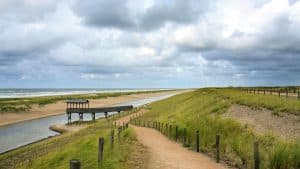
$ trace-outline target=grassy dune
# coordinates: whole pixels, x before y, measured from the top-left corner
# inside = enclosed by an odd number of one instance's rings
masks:
[[[262,108],[260,107],[266,108],[271,110],[276,114],[280,113],[281,112],[292,113],[298,115],[300,115],[300,101],[296,99],[287,99],[284,97],[279,97],[275,95],[268,95],[256,94],[247,93],[247,92],[236,89],[210,89],[215,93],[216,93],[220,96],[228,99],[232,102],[243,105],[245,105],[257,108]]]
[[[241,124],[233,120],[221,118],[220,114],[224,112],[234,103],[243,103],[247,105],[254,106],[275,107],[281,110],[298,110],[297,106],[300,104],[293,101],[286,105],[282,104],[289,101],[285,100],[278,100],[278,98],[273,102],[264,99],[268,98],[273,99],[272,96],[261,97],[263,96],[251,96],[244,93],[233,90],[221,89],[202,89],[196,91],[175,96],[171,98],[151,104],[151,110],[143,116],[141,120],[162,122],[173,126],[173,130],[172,137],[175,137],[174,128],[175,124],[179,126],[179,135],[182,135],[183,129],[186,128],[188,140],[187,146],[195,151],[196,130],[200,130],[200,150],[214,156],[215,149],[214,146],[216,134],[220,134],[221,140],[221,159],[228,162],[232,165],[240,167],[253,168],[253,145],[254,141],[258,140],[260,145],[261,163],[261,168],[284,169],[296,169],[300,167],[300,145],[299,141],[291,140],[281,140],[275,136],[269,135],[258,136],[247,126]]]
[[[155,90],[151,91],[147,91],[127,92],[120,92],[106,93],[88,94],[70,95],[50,96],[37,97],[21,98],[0,98],[0,112],[22,112],[30,110],[32,105],[34,104],[42,106],[48,104],[54,103],[58,101],[70,99],[98,99],[110,97],[116,97],[124,95],[137,94],[142,94],[160,92],[165,91],[167,90]]]
[[[46,169],[51,168],[62,169],[69,168],[69,159],[80,159],[82,168],[85,169],[99,168],[112,169],[127,169],[131,165],[136,163],[130,159],[131,153],[136,144],[135,136],[131,129],[127,129],[122,132],[122,140],[119,142],[116,135],[115,138],[115,143],[113,148],[110,147],[109,140],[110,133],[112,129],[112,120],[108,121],[104,119],[101,119],[87,128],[80,130],[79,132],[66,134],[55,137],[9,152],[0,156],[0,168],[6,168],[4,169],[15,168]],[[97,161],[98,153],[98,139],[100,136],[105,138],[104,151],[104,162],[102,167],[98,165]],[[128,112],[122,115],[124,115],[132,112]]]

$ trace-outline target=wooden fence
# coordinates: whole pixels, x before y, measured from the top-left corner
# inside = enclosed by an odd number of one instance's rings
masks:
[[[277,95],[279,97],[294,98],[298,98],[296,99],[300,100],[300,91],[297,91],[296,89],[292,91],[287,89],[283,90],[284,89],[267,89],[251,88],[242,88],[242,90],[247,92],[248,93],[256,94],[271,95]]]
[[[121,135],[122,131],[126,130],[128,127],[128,123],[123,123],[123,125],[119,126],[116,125],[116,122],[115,125],[112,129],[110,135],[110,141],[109,139],[110,148],[113,148],[115,140],[115,130],[117,130],[117,138],[120,143],[122,138]],[[105,142],[104,137],[99,137],[98,142],[98,165],[101,166],[103,165],[103,161],[105,160],[104,153],[104,146]],[[69,162],[70,169],[80,169],[81,167],[81,163],[79,159],[71,159]]]
[[[181,128],[180,126],[176,125],[174,126],[167,123],[164,123],[156,121],[142,121],[139,119],[131,119],[131,124],[143,127],[153,128],[160,132],[171,139],[172,140],[183,144],[183,146],[188,146],[187,139],[187,132],[188,132],[186,128]],[[259,149],[259,145],[257,141],[255,141],[253,145],[253,149],[254,169],[259,169],[260,165]],[[219,163],[221,158],[220,149],[220,143],[222,139],[220,138],[222,138],[220,134],[216,134],[215,138],[215,142],[214,146],[215,150],[214,158],[215,158],[217,163]],[[195,143],[194,147],[196,152],[200,152],[200,138],[201,134],[198,129],[195,131]]]

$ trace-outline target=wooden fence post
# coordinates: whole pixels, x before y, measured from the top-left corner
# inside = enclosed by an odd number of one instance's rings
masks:
[[[175,138],[177,142],[178,140],[178,126],[176,124],[175,133]]]
[[[158,122],[158,131],[160,131],[160,122]]]
[[[118,127],[118,140],[120,143],[121,139],[121,129],[122,128]]]
[[[220,136],[218,133],[216,136],[216,159],[217,163],[219,163],[220,157]]]
[[[169,128],[169,137],[172,138],[172,125],[170,125]]]
[[[103,159],[103,155],[104,145],[104,138],[102,137],[100,137],[99,140],[98,155],[98,162],[102,163]]]
[[[260,162],[259,155],[259,145],[257,141],[255,142],[254,143],[254,169],[259,169]]]
[[[70,169],[80,169],[80,161],[77,159],[73,159],[69,161],[70,165]]]
[[[264,90],[264,96],[266,94],[266,90]]]
[[[286,98],[288,98],[288,90],[286,90]]]
[[[199,130],[197,130],[196,133],[196,152],[199,152],[200,151],[199,138]]]
[[[300,92],[298,90],[298,101],[300,98]]]
[[[165,129],[165,134],[168,135],[168,131],[167,133],[168,129],[168,124],[166,122]]]
[[[281,91],[279,89],[278,94],[279,98],[281,95]]]
[[[114,139],[114,130],[112,130],[111,133],[111,141],[110,139],[111,143],[111,147],[113,147]]]
[[[187,136],[186,128],[184,128],[183,135],[183,145],[186,145],[186,134]]]

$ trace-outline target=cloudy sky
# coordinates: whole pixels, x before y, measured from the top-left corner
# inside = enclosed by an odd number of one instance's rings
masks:
[[[187,87],[257,85],[300,85],[300,1],[294,0],[217,0],[213,1],[197,0],[84,0],[0,0],[0,87],[95,87],[99,88],[116,87]]]

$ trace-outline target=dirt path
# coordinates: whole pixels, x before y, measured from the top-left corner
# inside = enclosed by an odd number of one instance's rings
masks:
[[[172,141],[159,132],[153,129],[149,128],[139,127],[131,125],[135,132],[137,136],[137,140],[142,144],[147,147],[147,149],[150,155],[147,168],[150,169],[226,169],[227,167],[222,164],[218,164],[210,158],[200,153],[193,152],[188,150],[181,145]],[[117,121],[117,124],[122,124],[128,122],[132,115],[128,116],[122,118]]]

